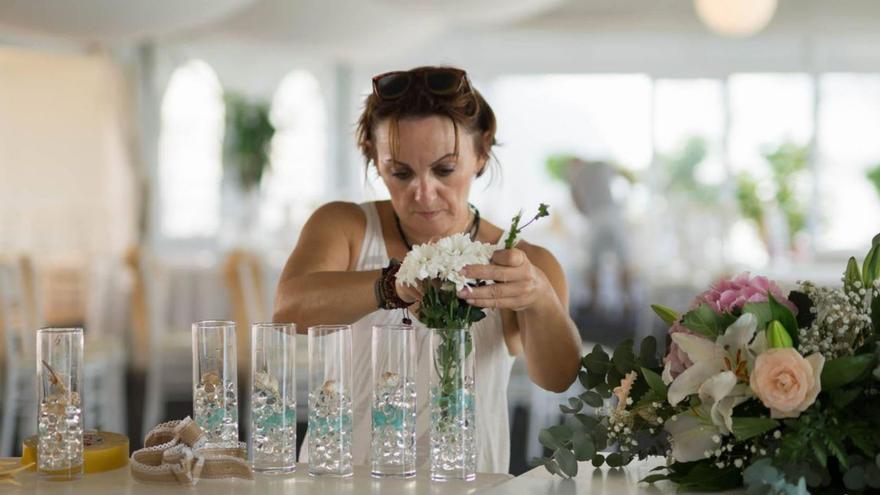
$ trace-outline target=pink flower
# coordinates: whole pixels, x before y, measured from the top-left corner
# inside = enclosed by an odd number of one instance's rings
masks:
[[[825,358],[817,352],[804,359],[794,348],[772,348],[760,354],[755,361],[755,366],[750,377],[750,387],[763,404],[770,409],[772,418],[796,418],[813,403],[821,389],[821,374]]]
[[[776,300],[790,309],[793,313],[797,314],[797,309],[782,293],[776,283],[762,276],[749,277],[749,273],[745,272],[730,280],[723,279],[718,282],[710,289],[699,296],[694,302],[694,308],[702,303],[706,303],[718,314],[731,312],[735,309],[741,309],[747,302],[768,302],[768,293],[772,294]]]
[[[667,354],[664,359],[665,370],[668,370],[669,374],[666,380],[670,382],[694,363],[688,356],[672,338],[671,340],[671,335],[681,332],[691,335],[698,335],[685,328],[680,322],[676,322],[669,330],[668,333],[670,336],[670,344]]]

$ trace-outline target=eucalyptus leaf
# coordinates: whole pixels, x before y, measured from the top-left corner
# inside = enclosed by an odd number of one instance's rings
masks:
[[[605,459],[606,464],[610,467],[615,468],[623,466],[623,460],[621,454],[617,452],[615,452],[608,455]]]
[[[591,372],[599,374],[606,374],[610,366],[610,359],[608,355],[600,345],[596,345],[590,353],[583,358],[583,365]]]
[[[865,471],[862,466],[854,466],[845,473],[843,477],[844,484],[849,490],[862,491],[866,486]]]
[[[591,462],[594,467],[600,467],[604,464],[605,460],[604,456],[600,454],[597,454],[592,457]]]
[[[658,360],[656,355],[657,351],[657,341],[655,337],[651,336],[647,336],[641,342],[639,350],[639,364],[644,367],[650,368],[658,365]]]
[[[633,370],[636,366],[636,361],[633,349],[633,342],[631,339],[627,339],[617,346],[612,357],[612,361],[619,374],[624,375]]]
[[[578,463],[573,453],[566,448],[558,448],[554,453],[554,458],[563,474],[569,477],[573,477],[577,475],[578,469]]]
[[[587,435],[581,435],[573,437],[573,451],[575,458],[579,461],[588,461],[595,455],[596,451],[594,443],[591,437]]]
[[[571,428],[569,426],[562,424],[564,425],[559,425],[551,426],[548,430],[553,437],[557,441],[559,445],[563,445],[567,442],[570,441],[573,433]]]
[[[540,444],[549,449],[554,450],[560,447],[562,445],[551,432],[547,429],[542,429],[539,433],[538,439]]]
[[[603,399],[597,392],[591,391],[586,391],[578,396],[583,402],[592,407],[596,408],[601,407],[604,403]]]

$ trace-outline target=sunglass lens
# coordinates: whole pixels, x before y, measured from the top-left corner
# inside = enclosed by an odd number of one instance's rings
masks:
[[[461,75],[453,72],[445,71],[437,71],[435,72],[430,72],[425,75],[425,82],[429,90],[438,94],[446,94],[451,93],[459,89],[461,77]]]
[[[382,98],[395,98],[401,96],[408,88],[410,84],[411,76],[405,72],[400,74],[393,74],[380,78],[376,83],[377,90]]]

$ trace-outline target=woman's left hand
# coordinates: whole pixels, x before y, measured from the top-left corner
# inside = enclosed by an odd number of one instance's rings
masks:
[[[470,304],[477,307],[510,309],[516,311],[520,311],[534,305],[543,293],[551,289],[544,273],[533,265],[523,251],[514,248],[495,251],[488,265],[470,265],[463,268],[460,272],[468,278],[482,280],[491,280],[496,283],[477,287],[465,288],[458,292],[458,297],[464,299]]]

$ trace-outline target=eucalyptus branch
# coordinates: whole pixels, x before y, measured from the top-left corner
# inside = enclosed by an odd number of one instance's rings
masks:
[[[549,205],[540,202],[537,214],[526,223],[520,227],[519,224],[521,220],[522,209],[517,215],[513,217],[510,230],[506,239],[505,240],[505,249],[512,249],[516,243],[517,237],[526,227],[538,219],[549,215]]]

